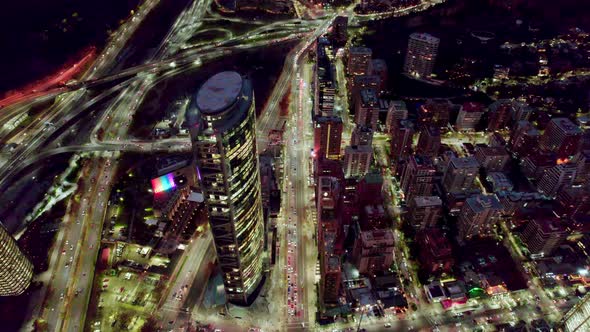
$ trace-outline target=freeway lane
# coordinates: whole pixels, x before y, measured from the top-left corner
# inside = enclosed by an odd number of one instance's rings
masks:
[[[183,256],[179,262],[186,262],[177,266],[171,277],[172,282],[170,282],[158,306],[160,310],[161,319],[160,320],[165,327],[168,322],[174,322],[171,324],[167,324],[178,328],[190,321],[191,314],[185,315],[184,319],[178,319],[179,314],[183,312],[188,313],[190,309],[184,307],[198,272],[202,264],[206,264],[215,259],[215,249],[213,243],[212,233],[207,231],[200,237],[194,239],[187,247]],[[198,308],[199,303],[195,304]]]
[[[47,319],[49,325],[60,331],[78,331],[83,326],[91,289],[96,257],[98,252],[103,221],[104,205],[108,197],[112,179],[115,173],[117,155],[113,156],[107,155],[107,160],[104,164],[100,163],[90,165],[87,171],[95,182],[90,184],[91,188],[88,199],[97,207],[91,211],[85,210],[83,204],[79,207],[74,206],[72,212],[85,220],[90,219],[90,224],[87,230],[94,228],[100,231],[89,231],[82,239],[82,245],[88,246],[83,255],[72,256],[71,266],[76,269],[76,278],[69,279],[64,281],[63,278],[53,278],[52,289],[64,289],[64,297],[60,293],[57,301],[65,300],[56,304],[58,308],[53,308],[55,299],[48,299],[54,310],[49,313]],[[140,89],[148,84],[145,80],[140,84],[135,84],[125,89],[122,94],[126,103],[122,102],[121,98],[117,99],[118,103],[114,109],[118,112],[110,118],[115,119],[116,123],[124,123],[129,113],[131,117],[139,104],[138,96],[143,99],[144,94],[138,94]],[[112,132],[117,136],[125,136],[129,124],[120,126],[111,126],[103,129],[108,133]],[[106,58],[101,56],[101,62],[91,70],[95,72],[100,68],[107,65]],[[80,238],[79,230],[67,232],[66,237]],[[102,119],[97,125],[103,126]],[[111,48],[107,53],[115,51]],[[61,266],[56,267],[58,272]]]
[[[311,67],[307,66],[298,67],[296,84],[291,88],[295,97],[285,137],[288,157],[286,172],[289,183],[287,190],[287,211],[289,215],[288,228],[288,236],[289,250],[287,256],[294,268],[293,272],[288,271],[290,280],[293,284],[287,294],[288,301],[293,303],[294,310],[289,305],[287,309],[289,319],[286,328],[290,330],[314,329],[315,315],[316,290],[314,286],[315,272],[315,266],[317,259],[317,248],[313,239],[314,237],[315,227],[311,212],[313,208],[312,199],[314,190],[308,185],[311,172],[309,154],[312,145],[311,120],[311,109],[307,101],[310,95],[309,89],[311,85],[309,84]]]
[[[126,137],[129,128],[130,122],[150,87],[152,79],[143,79],[131,85],[121,93],[121,98],[117,98],[115,107],[109,109],[110,112],[105,112],[105,116],[99,120],[96,127],[103,127],[107,136],[111,134],[116,137]],[[65,306],[63,326],[59,322],[54,326],[60,326],[60,331],[78,331],[77,325],[83,326],[92,285],[92,279],[81,279],[72,280],[70,288],[80,291],[79,296],[73,299],[70,304]],[[109,169],[104,169],[99,165],[92,165],[92,173],[97,173],[98,180],[102,185],[95,185],[100,188],[98,192],[94,191],[90,200],[97,203],[108,199],[108,194],[117,164],[118,153],[108,159],[107,164],[113,164]],[[88,243],[94,247],[77,262],[81,272],[94,276],[95,261],[100,241],[100,233],[92,232],[88,239]],[[173,25],[175,28],[183,26],[200,20],[205,11],[203,9],[194,16],[181,14],[180,19],[181,23]],[[100,208],[94,212],[92,218],[98,229],[102,229],[104,218],[103,214],[105,210],[99,212]],[[208,6],[211,0],[195,0],[195,7]],[[167,37],[172,38],[178,33],[175,31]],[[106,187],[106,191],[103,196],[101,193]],[[165,52],[162,56],[169,55]],[[191,6],[188,10],[195,8]]]
[[[131,19],[124,23],[107,45],[101,54],[97,58],[91,68],[82,76],[82,80],[92,79],[99,76],[104,76],[111,69],[112,64],[125,46],[129,39],[149,12],[150,12],[160,0],[146,0],[138,9]],[[69,93],[62,99],[58,100],[45,114],[41,115],[39,119],[42,125],[35,121],[26,128],[21,136],[37,136],[44,128],[43,122],[50,121],[65,115],[81,103],[87,92],[87,89],[80,89]],[[29,154],[36,149],[36,145],[29,144],[21,154]],[[19,155],[14,159],[25,159]],[[53,95],[53,90],[48,92]],[[35,101],[32,101],[28,104],[32,104]],[[46,98],[45,95],[40,98]],[[37,138],[36,142],[40,142]]]
[[[282,129],[283,122],[287,120],[279,115],[280,109],[278,106],[280,101],[287,92],[287,88],[293,80],[293,74],[297,69],[300,64],[301,55],[305,53],[309,47],[313,44],[318,37],[326,33],[336,16],[337,15],[333,15],[327,19],[315,30],[313,34],[308,37],[293,49],[288,55],[284,64],[283,69],[272,93],[264,107],[257,126],[257,147],[259,152],[265,151],[268,144],[268,136],[272,130],[278,130]]]

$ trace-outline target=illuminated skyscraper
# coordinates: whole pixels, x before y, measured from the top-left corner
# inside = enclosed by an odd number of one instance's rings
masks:
[[[541,137],[540,144],[541,148],[547,151],[555,152],[558,158],[570,158],[575,155],[578,151],[582,136],[582,132],[580,128],[570,120],[567,118],[554,118],[549,123],[546,128],[544,133]]]
[[[339,46],[345,45],[348,37],[347,31],[348,25],[348,16],[337,16],[334,21],[332,26],[333,30],[332,31],[331,36],[334,42]]]
[[[563,332],[577,332],[588,331],[590,328],[590,293],[588,293],[566,313],[562,321]]]
[[[412,146],[413,136],[415,132],[413,123],[408,120],[402,120],[398,121],[395,121],[390,132],[391,141],[390,154],[393,162],[396,163],[410,155],[412,150]]]
[[[479,169],[479,164],[475,158],[470,156],[471,157],[465,157],[459,158],[455,157],[451,158],[450,162],[443,177],[443,185],[447,193],[460,192],[471,189]]]
[[[404,192],[407,203],[417,196],[429,196],[432,194],[434,186],[434,180],[436,169],[431,158],[426,156],[417,155],[413,155],[408,158],[408,161],[402,173],[400,181],[400,187]]]
[[[364,176],[369,170],[370,165],[372,160],[373,150],[371,146],[367,145],[362,145],[358,146],[354,145],[352,146],[348,146],[345,148],[344,163],[344,172],[346,178],[356,178]]]
[[[0,224],[0,296],[13,296],[21,294],[27,289],[31,281],[33,274],[33,265],[18,247],[16,242],[8,233],[4,227]]]
[[[498,215],[502,208],[502,207],[495,195],[485,195],[481,194],[467,198],[459,216],[458,225],[459,237],[463,239],[468,239],[477,235],[482,237],[491,235],[494,224],[495,225]]]
[[[414,33],[410,35],[404,68],[404,72],[410,75],[423,78],[428,78],[431,76],[438,51],[438,48],[440,40],[434,36],[424,33]]]
[[[361,89],[360,92],[360,98],[357,99],[355,105],[355,115],[354,119],[356,124],[369,127],[373,130],[377,130],[378,121],[379,115],[379,107],[377,94],[374,89]]]
[[[340,158],[341,142],[342,137],[343,123],[341,118],[336,116],[332,116],[328,117],[317,117],[314,132],[314,151],[318,157],[332,159],[336,160]]]
[[[349,75],[367,75],[370,71],[372,52],[371,48],[361,47],[351,47],[349,50],[347,67]]]
[[[187,121],[190,131],[199,182],[202,189],[208,209],[209,221],[214,238],[218,258],[221,268],[228,301],[238,304],[249,305],[254,299],[253,294],[263,278],[263,237],[264,227],[261,200],[258,157],[256,149],[254,97],[251,81],[235,72],[220,72],[206,81],[198,92],[187,114]]]
[[[417,152],[420,154],[431,157],[435,157],[437,156],[441,146],[441,137],[440,128],[433,126],[429,126],[421,130],[417,146]]]

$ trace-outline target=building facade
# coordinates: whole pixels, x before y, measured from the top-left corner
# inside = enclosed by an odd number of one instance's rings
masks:
[[[463,239],[469,239],[475,236],[485,237],[490,235],[498,217],[502,207],[495,195],[487,195],[481,194],[467,198],[461,210],[458,221],[459,225],[459,237]]]
[[[404,72],[412,76],[423,78],[429,78],[432,74],[438,50],[440,40],[434,36],[424,33],[412,33],[409,38],[408,47],[404,67]]]
[[[370,73],[371,69],[372,50],[370,48],[362,47],[350,47],[348,54],[348,59],[347,68],[349,75],[367,75]]]
[[[565,315],[562,320],[562,327],[564,332],[577,332],[586,331],[590,330],[590,293],[588,293],[569,310]]]
[[[477,176],[479,168],[479,164],[474,157],[451,157],[449,164],[443,177],[443,185],[447,193],[456,192],[462,192],[472,188],[476,176]]]
[[[254,300],[255,291],[263,279],[263,271],[264,225],[262,209],[258,156],[256,146],[256,137],[254,95],[250,80],[235,72],[221,72],[208,79],[200,89],[193,104],[187,113],[187,122],[190,130],[196,167],[196,174],[205,199],[219,263],[222,273],[227,297],[230,302],[248,306]]]
[[[314,152],[318,158],[325,158],[335,160],[340,159],[343,124],[341,117],[336,116],[329,117],[320,117],[316,118],[314,133]]]
[[[408,205],[409,215],[409,222],[414,228],[423,229],[435,226],[442,214],[442,200],[437,196],[417,196],[412,199]]]
[[[527,246],[531,254],[540,257],[544,257],[549,255],[564,241],[567,236],[566,230],[550,218],[548,219],[534,219],[530,221],[525,228],[522,235],[522,240]]]
[[[344,161],[344,172],[346,178],[358,178],[364,176],[368,172],[371,165],[372,160],[373,150],[371,146],[365,145],[358,146],[352,145],[354,146],[348,146],[345,148]]]
[[[418,109],[418,128],[424,128],[430,126],[435,126],[442,130],[446,131],[449,124],[450,114],[454,106],[449,100],[435,100],[429,99],[425,104],[421,105]]]
[[[350,146],[372,146],[373,136],[373,131],[371,128],[364,126],[356,126],[353,130],[351,138]]]
[[[481,104],[473,102],[468,102],[463,104],[458,114],[456,122],[456,129],[460,131],[474,131],[479,123],[484,113],[484,108]]]
[[[356,102],[355,107],[355,123],[358,125],[369,127],[373,130],[377,130],[378,121],[379,117],[379,108],[377,95],[375,89],[360,89],[360,95]]]
[[[571,163],[562,163],[554,166],[546,170],[541,177],[537,185],[537,190],[541,193],[548,197],[554,197],[564,188],[566,188],[572,185],[576,176],[577,168],[575,164]]]
[[[394,239],[393,232],[389,229],[381,229],[361,232],[359,237],[356,239],[353,250],[353,260],[360,273],[372,273],[389,269],[393,262],[394,252]]]
[[[3,226],[0,223],[0,296],[16,296],[22,294],[30,285],[33,275],[33,265],[19,248],[16,242]]]
[[[556,153],[558,158],[570,158],[576,154],[578,150],[582,136],[582,132],[579,127],[567,118],[555,118],[550,121],[541,138],[540,143],[541,148],[548,151]]]
[[[391,148],[390,152],[393,163],[397,163],[401,160],[409,156],[412,151],[412,146],[413,138],[415,131],[413,123],[408,120],[401,120],[396,122],[390,134],[391,140]]]
[[[417,155],[413,155],[409,157],[402,174],[400,186],[404,192],[406,201],[411,201],[413,197],[420,196],[428,196],[432,194],[434,186],[434,180],[436,169],[431,158],[426,156]]]
[[[429,126],[420,130],[420,134],[416,150],[419,154],[431,157],[435,157],[437,156],[441,146],[441,133],[439,128],[434,126]]]
[[[489,106],[488,119],[488,123],[487,127],[488,131],[495,131],[500,130],[505,128],[509,125],[513,111],[512,101],[507,99],[502,99],[493,103]]]

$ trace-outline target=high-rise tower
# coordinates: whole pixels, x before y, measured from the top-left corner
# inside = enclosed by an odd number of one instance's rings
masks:
[[[263,237],[264,227],[261,201],[259,167],[256,146],[255,113],[253,89],[250,80],[236,73],[227,71],[216,74],[203,84],[187,113],[187,121],[190,131],[196,165],[197,176],[204,195],[219,262],[222,271],[226,294],[229,301],[237,304],[248,305],[255,299],[253,295],[263,276]]]
[[[18,247],[16,242],[0,223],[0,296],[13,296],[22,294],[28,287],[31,281],[33,274],[33,265]]]
[[[434,36],[424,33],[414,33],[410,35],[404,68],[404,72],[410,75],[422,78],[429,78],[432,73],[438,50],[440,40]]]

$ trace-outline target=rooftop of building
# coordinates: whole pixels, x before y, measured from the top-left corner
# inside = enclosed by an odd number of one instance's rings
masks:
[[[427,286],[430,297],[434,299],[442,297],[446,297],[446,295],[442,286],[439,282],[433,282]]]
[[[199,90],[196,98],[197,106],[202,113],[207,114],[214,114],[224,110],[236,102],[242,90],[243,80],[240,74],[234,71],[225,71],[217,74],[208,79]]]
[[[356,125],[354,129],[353,128],[353,132],[356,132],[369,134],[373,133],[373,129],[370,127],[362,125]]]
[[[413,129],[414,127],[414,123],[412,121],[405,119],[403,119],[399,121],[399,129],[403,129],[404,128],[409,129]]]
[[[407,106],[405,102],[406,101],[400,100],[392,100],[390,106],[396,109],[397,110],[407,110]]]
[[[350,47],[349,50],[349,54],[354,55],[366,55],[371,56],[372,54],[372,49],[365,47]]]
[[[380,77],[376,75],[357,75],[353,77],[353,83],[356,85],[372,85],[370,84],[378,85],[380,82]]]
[[[487,210],[488,209],[500,210],[502,207],[495,195],[491,195],[479,194],[466,199],[466,206],[469,206],[474,213],[479,213]]]
[[[491,111],[495,111],[501,108],[506,107],[512,107],[513,105],[513,101],[509,99],[499,99],[488,106],[488,107],[490,110]]]
[[[421,245],[426,247],[421,249],[427,249],[431,252],[436,254],[440,256],[446,255],[450,255],[452,250],[450,242],[447,238],[442,232],[439,228],[428,228],[418,233],[416,236]]]
[[[548,152],[544,153],[535,153],[528,155],[525,159],[537,166],[548,166],[555,165],[557,162],[557,157],[554,153]]]
[[[377,230],[362,231],[360,235],[361,239],[364,243],[379,242],[391,243],[389,244],[393,245],[394,239],[395,238],[391,229],[379,229]]]
[[[530,121],[526,120],[521,120],[517,122],[517,126],[516,127],[517,129],[526,128],[526,130],[527,134],[532,135],[540,135],[540,132]]]
[[[442,201],[440,197],[436,196],[418,196],[413,198],[414,204],[417,207],[425,207],[438,206],[442,206]]]
[[[480,103],[476,102],[464,102],[462,106],[462,110],[465,112],[483,112],[484,110],[484,105]]]
[[[252,82],[248,78],[242,77],[239,73],[232,71],[225,71],[217,74],[208,79],[201,87],[194,98],[192,98],[185,114],[186,123],[189,128],[199,128],[199,130],[216,130],[219,132],[225,132],[235,127],[237,123],[244,120],[253,101],[253,93]],[[202,120],[203,117],[208,117],[207,121]]]
[[[514,202],[523,201],[541,200],[545,199],[543,195],[537,192],[526,192],[506,191],[499,191],[496,195],[500,198],[504,199],[504,198]]]
[[[392,101],[387,99],[379,98],[378,100],[378,104],[380,111],[384,111],[383,112],[387,111],[391,108],[392,104]]]
[[[365,182],[368,184],[382,184],[383,182],[383,178],[381,174],[381,173],[376,170],[372,170],[363,177],[364,182]]]
[[[483,155],[488,156],[509,156],[508,152],[507,151],[504,147],[498,146],[494,147],[488,146],[477,146],[476,148],[477,152],[481,152]]]
[[[437,43],[440,41],[439,38],[436,37],[427,33],[412,33],[410,36],[411,39],[413,39],[427,42],[432,43]]]
[[[433,161],[432,157],[421,155],[416,154],[411,156],[411,162],[416,164],[417,166],[422,168],[429,167],[429,168],[434,167],[433,165]]]
[[[379,205],[381,204],[377,205],[366,205],[364,208],[365,211],[367,215],[385,215],[385,211],[383,205]]]
[[[435,126],[428,126],[425,128],[425,132],[426,132],[432,137],[440,136],[441,135],[441,131],[439,127]]]
[[[546,218],[537,218],[531,221],[531,222],[535,222],[538,228],[542,233],[547,234],[554,234],[561,233],[565,234],[566,230],[564,226],[560,225],[556,219],[552,216],[550,216]]]
[[[387,70],[387,65],[384,59],[372,59],[372,61],[371,62],[373,71],[379,72],[384,71],[386,72]]]
[[[353,152],[362,153],[372,153],[373,149],[372,150],[372,146],[366,145],[350,145],[345,147],[345,153],[355,153]]]
[[[513,184],[508,177],[504,173],[500,172],[489,172],[486,178],[487,182],[488,181],[492,184],[494,188],[504,188],[508,187],[512,188]]]
[[[378,101],[377,93],[376,93],[375,89],[369,89],[371,88],[367,89],[362,89],[360,92],[361,100],[363,104],[376,104]]]
[[[327,254],[329,257],[328,256],[326,260],[327,264],[327,268],[328,272],[336,272],[341,270],[340,261],[339,257],[334,255],[331,255]]]
[[[341,123],[343,122],[341,117],[339,116],[319,116],[318,118],[317,116],[315,121],[318,123]]]
[[[438,107],[436,106],[443,107],[450,107],[454,104],[448,99],[428,99],[425,104],[421,105],[424,107]]]
[[[582,134],[582,130],[574,123],[568,118],[554,118],[549,122],[552,123],[563,131],[569,134]]]
[[[471,156],[467,156],[469,157],[452,157],[451,160],[451,164],[456,168],[479,168],[479,164],[475,157]]]
[[[459,280],[454,280],[456,281],[452,281],[444,282],[444,286],[446,289],[448,293],[449,297],[451,297],[464,296],[466,291],[465,286],[463,282]]]

